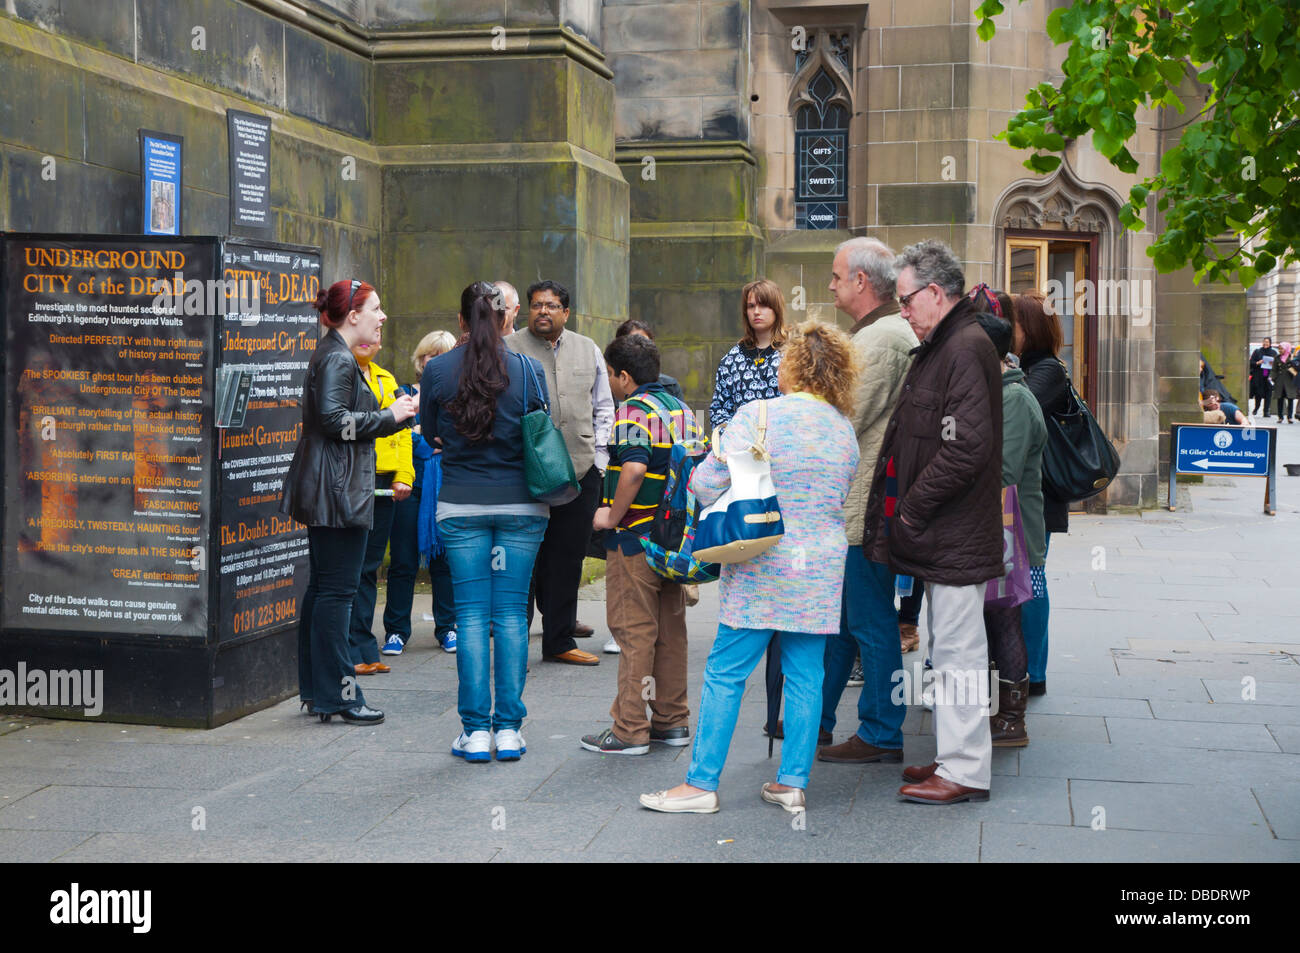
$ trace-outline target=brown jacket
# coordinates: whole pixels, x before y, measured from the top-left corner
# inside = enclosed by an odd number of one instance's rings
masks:
[[[868,558],[927,582],[957,586],[983,583],[1002,574],[1001,488],[1002,402],[999,363],[990,339],[975,320],[970,302],[963,298],[949,311],[919,347],[881,445],[866,514],[863,547]],[[894,517],[885,521],[886,467],[892,456],[896,465],[898,499]]]

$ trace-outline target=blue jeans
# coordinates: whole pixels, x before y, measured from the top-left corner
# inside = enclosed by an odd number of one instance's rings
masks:
[[[365,703],[349,657],[348,630],[350,616],[361,573],[368,531],[364,528],[341,529],[313,526],[308,528],[310,574],[300,613],[298,639],[300,696],[305,701],[311,701],[316,711],[324,713],[354,708]]]
[[[458,707],[464,731],[519,729],[526,714],[522,699],[528,656],[527,597],[535,557],[548,522],[544,516],[485,515],[444,519],[437,524],[445,544],[456,596],[458,627],[457,669],[459,678]],[[491,662],[492,644],[495,648],[494,680]],[[494,681],[496,704],[493,710],[493,685]]]
[[[1048,627],[1050,608],[1049,596],[1045,594],[1042,598],[1031,599],[1021,605],[1021,623],[1026,650],[1028,675],[1031,682],[1044,682],[1045,678],[1048,654]],[[1050,547],[1051,532],[1046,537],[1047,546]]]
[[[422,489],[416,485],[407,499],[396,503],[389,543],[390,563],[387,577],[388,589],[383,622],[386,635],[398,634],[406,643],[411,638],[413,597],[419,569],[418,538],[418,513]],[[428,568],[433,590],[435,633],[440,644],[456,625],[454,593],[445,553],[430,560]]]
[[[897,612],[894,607],[894,572],[886,565],[868,560],[859,546],[849,546],[845,561],[841,629],[840,634],[827,637],[821,723],[822,731],[833,732],[836,722],[836,709],[848,679],[854,657],[860,654],[864,679],[858,702],[859,726],[856,733],[862,741],[879,748],[899,749],[903,747],[902,726],[906,712],[906,705],[894,704],[891,697],[896,683],[895,674],[903,669]]]
[[[749,629],[735,629],[721,623],[707,662],[692,758],[686,779],[687,784],[705,790],[716,791],[733,734],[748,677],[761,660],[772,637],[779,633],[782,666],[785,677],[785,704],[784,737],[778,784],[806,789],[816,748],[818,708],[821,694],[823,642],[825,635]]]

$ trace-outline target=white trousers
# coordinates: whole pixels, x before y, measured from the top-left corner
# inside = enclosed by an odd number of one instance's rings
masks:
[[[987,640],[983,616],[985,585],[954,586],[926,583],[927,620],[931,638],[931,659],[934,670],[934,718],[937,752],[938,774],[948,780],[964,786],[986,790],[990,788],[992,750],[990,724],[988,659]]]

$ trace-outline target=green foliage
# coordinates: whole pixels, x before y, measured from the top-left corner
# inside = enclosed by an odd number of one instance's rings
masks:
[[[1148,250],[1159,272],[1169,272],[1192,264],[1199,278],[1248,283],[1278,264],[1300,260],[1300,13],[1300,0],[1140,0],[1129,2],[1074,0],[1072,7],[1055,9],[1047,18],[1046,32],[1056,45],[1068,45],[1061,84],[1041,83],[1026,96],[1026,108],[1011,118],[1001,137],[1015,148],[1035,151],[1024,165],[1039,173],[1056,169],[1067,140],[1091,133],[1094,147],[1119,170],[1136,174],[1139,164],[1126,146],[1135,134],[1137,109],[1162,106],[1184,113],[1183,97],[1199,97],[1195,83],[1207,84],[1211,92],[1201,113],[1178,120],[1171,110],[1161,116],[1162,123],[1186,125],[1180,144],[1164,153],[1158,172],[1133,187],[1119,217],[1126,227],[1138,231],[1151,200],[1164,215],[1165,229]],[[996,31],[992,18],[1005,11],[1000,0],[985,0],[976,12],[980,40],[989,41]],[[1214,241],[1231,232],[1235,252],[1224,255]],[[1253,238],[1254,250],[1240,246]]]

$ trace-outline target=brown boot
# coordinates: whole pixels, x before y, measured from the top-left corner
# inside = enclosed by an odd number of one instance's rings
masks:
[[[919,635],[918,628],[915,624],[905,623],[899,623],[900,638],[900,642],[902,654],[906,654],[917,649],[919,645]]]
[[[1028,695],[1029,680],[1027,676],[1015,683],[999,678],[999,709],[996,715],[989,716],[993,747],[1020,747],[1027,746],[1029,742],[1025,721],[1025,713]]]

